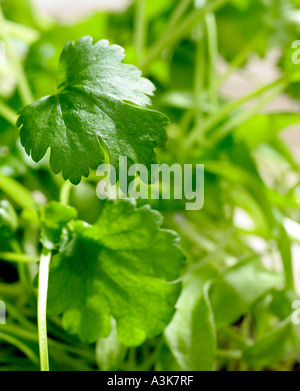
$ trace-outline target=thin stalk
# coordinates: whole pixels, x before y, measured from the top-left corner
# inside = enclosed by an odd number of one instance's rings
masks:
[[[18,117],[17,113],[8,106],[3,102],[0,102],[0,115],[11,124],[15,127],[16,123]]]
[[[203,94],[205,82],[205,54],[204,37],[203,26],[200,21],[197,26],[196,32],[197,36],[196,58],[195,77],[195,86],[194,90],[195,98],[195,103],[196,127],[198,127],[200,123],[202,117],[201,112],[201,105],[203,101]]]
[[[146,40],[146,34],[147,30],[146,25],[146,0],[136,0],[135,26],[134,42],[137,56],[138,66],[141,62],[143,57]]]
[[[20,183],[14,179],[8,176],[0,174],[0,189],[14,201],[18,205],[25,209],[27,209],[35,213],[36,213],[35,201],[30,191]]]
[[[213,12],[215,11],[225,4],[229,0],[216,0],[213,4],[209,4],[200,9],[196,9],[189,14],[182,22],[171,28],[163,34],[161,38],[152,48],[144,60],[141,64],[141,67],[144,71],[151,64],[154,59],[160,55],[165,48],[173,44],[187,33],[199,20],[203,19],[208,12]]]
[[[71,192],[72,188],[72,184],[68,181],[65,181],[62,186],[60,192],[60,202],[65,205],[69,205]]]
[[[216,356],[220,358],[225,358],[237,360],[240,360],[242,356],[242,352],[239,350],[228,350],[218,349],[216,353]]]
[[[12,47],[10,38],[5,27],[6,21],[3,14],[1,6],[0,7],[0,35],[5,43],[7,52],[11,62],[11,64],[15,71],[18,82],[18,87],[20,95],[24,105],[28,105],[34,101],[34,99],[30,88],[23,68],[20,60],[15,54],[13,47]]]
[[[24,353],[34,364],[38,365],[38,358],[33,350],[31,349],[25,344],[21,341],[9,335],[7,335],[3,332],[0,332],[0,340],[2,340],[14,346]],[[4,331],[5,329],[3,328],[2,330]]]
[[[217,77],[216,66],[218,58],[218,49],[217,28],[216,21],[214,13],[208,13],[205,18],[206,22],[207,33],[208,45],[208,49],[210,66],[209,79],[210,77],[209,87],[210,111],[213,113],[217,111],[218,107],[218,90]]]
[[[248,55],[250,51],[254,49],[259,41],[263,38],[265,32],[259,31],[237,55],[232,61],[229,65],[229,66],[225,73],[218,78],[217,82],[218,86],[225,82],[230,75],[238,68],[240,67],[247,58]]]
[[[281,78],[267,85],[266,85],[243,97],[227,104],[216,113],[208,118],[204,123],[200,130],[195,128],[189,135],[185,141],[185,148],[190,148],[198,138],[201,133],[205,134],[224,119],[233,111],[245,103],[267,91],[282,84],[282,83],[286,84],[287,82],[286,78]]]
[[[249,314],[246,314],[243,321],[241,328],[242,335],[246,343],[250,335],[251,329],[251,318]],[[247,371],[248,369],[248,364],[244,362],[242,362],[240,367],[242,371]]]
[[[215,144],[228,135],[235,127],[239,126],[244,123],[255,115],[259,113],[263,107],[264,107],[271,101],[279,94],[284,90],[285,84],[283,84],[276,87],[269,93],[257,102],[250,110],[244,111],[240,114],[234,117],[223,125],[212,137],[210,140],[210,144]]]
[[[16,262],[18,263],[17,267],[20,281],[24,291],[27,295],[29,298],[32,292],[32,285],[30,280],[29,279],[28,268],[28,264],[31,263],[35,263],[33,262],[28,262],[24,262],[24,256],[22,260],[23,261]],[[10,246],[12,250],[16,254],[22,254],[23,256],[23,251],[20,245],[17,240],[14,238],[9,241]],[[38,262],[38,258],[36,258],[36,262]],[[25,261],[27,260],[28,261],[28,257],[27,259],[25,257]],[[29,260],[32,258],[34,257],[30,257]]]
[[[48,343],[50,348],[62,350],[66,352],[73,353],[77,355],[87,359],[92,362],[95,361],[95,356],[93,351],[88,349],[84,347],[75,346],[51,339],[48,339]],[[8,334],[17,338],[25,339],[25,340],[33,342],[38,342],[38,337],[35,330],[26,330],[22,328],[10,324],[6,324],[5,329]]]
[[[22,293],[22,288],[20,283],[13,283],[9,284],[5,283],[0,283],[0,296],[4,297],[8,299],[14,300],[19,297]]]
[[[175,26],[182,16],[186,11],[190,4],[192,4],[193,0],[180,0],[178,4],[170,18],[170,21],[167,27],[166,31],[167,31],[173,27]]]
[[[35,328],[34,324],[29,321],[17,307],[10,303],[7,299],[0,295],[0,301],[1,299],[4,303],[5,301],[6,310],[9,315],[10,319],[12,319],[17,320],[19,324],[17,329],[22,331],[23,333],[24,328],[27,329],[31,330],[36,331]],[[9,332],[9,326],[7,323],[5,326],[5,333]],[[20,325],[24,326],[19,328],[19,326]]]
[[[47,332],[47,314],[46,316],[47,308],[47,300],[48,286],[49,272],[49,268],[51,257],[51,251],[44,248],[43,249],[40,260],[39,277],[38,302],[38,329],[39,343],[40,361],[40,365],[41,371],[49,371],[48,345]]]
[[[8,252],[0,252],[0,259],[4,261],[20,263],[21,264],[25,264],[36,263],[40,260],[38,258],[27,255],[22,253]]]

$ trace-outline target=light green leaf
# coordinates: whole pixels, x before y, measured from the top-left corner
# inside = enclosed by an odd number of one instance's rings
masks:
[[[61,55],[58,74],[58,93],[41,99],[23,109],[20,114],[17,124],[21,129],[21,142],[27,153],[36,162],[42,159],[49,147],[51,149],[50,164],[54,173],[62,172],[64,178],[69,179],[74,184],[78,184],[83,176],[87,177],[89,173],[89,168],[96,169],[103,160],[107,148],[111,164],[118,168],[119,156],[126,156],[129,161],[129,166],[135,163],[140,163],[149,167],[158,161],[153,148],[162,147],[166,144],[166,133],[165,128],[168,123],[167,117],[160,113],[136,106],[150,103],[148,96],[152,94],[154,87],[150,81],[141,77],[141,72],[134,66],[120,63],[124,58],[124,51],[120,46],[114,45],[109,46],[109,41],[102,40],[94,44],[91,37],[82,37],[76,43],[70,42],[66,45]],[[129,104],[124,102],[131,102],[136,105]]]
[[[202,282],[196,278],[192,278],[186,283],[181,296],[177,305],[177,311],[172,321],[165,331],[165,336],[168,344],[179,365],[182,370],[205,371],[212,370],[215,357],[216,347],[216,333],[213,314],[208,294],[209,284],[202,286]]]
[[[271,113],[266,114],[261,114],[253,117],[237,129],[236,136],[245,140],[249,147],[252,149],[258,146],[259,144],[269,142],[276,138],[280,132],[284,129],[288,128],[289,126],[296,125],[300,123],[299,115],[295,113]]]
[[[147,337],[153,337],[161,333],[170,321],[175,311],[174,307],[181,289],[180,283],[173,282],[180,276],[180,270],[185,263],[185,256],[180,247],[178,237],[174,232],[161,229],[162,217],[158,212],[152,210],[147,206],[136,209],[134,201],[124,200],[119,202],[107,201],[98,221],[93,227],[79,221],[74,224],[73,238],[63,252],[53,257],[50,268],[48,300],[48,310],[51,315],[63,314],[63,325],[71,334],[78,334],[83,341],[94,342],[100,337],[107,338],[111,330],[111,316],[117,321],[118,340],[128,346],[140,345]]]

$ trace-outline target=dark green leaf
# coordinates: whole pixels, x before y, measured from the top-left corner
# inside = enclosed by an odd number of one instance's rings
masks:
[[[51,150],[50,163],[52,170],[56,173],[62,172],[64,178],[69,179],[74,184],[78,184],[83,176],[87,177],[89,173],[89,168],[96,169],[105,157],[105,149],[107,148],[111,164],[118,168],[119,156],[127,156],[129,164],[140,163],[148,167],[158,161],[153,148],[165,146],[166,138],[165,128],[168,122],[167,117],[157,112],[125,103],[127,101],[139,105],[150,104],[150,99],[146,96],[152,94],[154,87],[151,82],[141,77],[141,73],[136,67],[121,63],[124,57],[124,51],[120,46],[114,45],[109,46],[109,41],[102,40],[93,45],[92,37],[82,37],[76,43],[70,41],[65,47],[61,55],[58,74],[58,94],[51,96],[45,97],[28,106],[21,111],[17,124],[21,129],[21,142],[27,153],[36,162],[42,159],[49,147]]]

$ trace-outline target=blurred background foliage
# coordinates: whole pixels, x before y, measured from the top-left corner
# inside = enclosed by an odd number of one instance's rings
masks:
[[[183,246],[188,256],[188,264],[183,277],[183,289],[174,318],[163,334],[137,348],[126,348],[120,345],[114,332],[95,346],[85,346],[62,330],[59,319],[49,319],[51,367],[61,370],[177,370],[298,370],[300,357],[300,326],[296,324],[297,301],[300,290],[300,221],[299,134],[299,99],[300,67],[292,62],[293,52],[292,43],[300,38],[300,1],[291,0],[137,0],[117,11],[97,11],[71,22],[63,17],[73,11],[69,2],[60,1],[59,20],[40,11],[42,2],[4,0],[0,3],[5,17],[0,22],[0,37],[9,34],[18,61],[22,62],[35,99],[55,92],[57,67],[60,53],[67,41],[89,34],[96,40],[105,38],[126,48],[126,62],[136,64],[157,88],[152,106],[166,114],[172,119],[168,129],[169,141],[166,149],[157,152],[162,163],[205,163],[205,204],[201,211],[185,211],[183,202],[176,200],[151,201],[152,206],[163,213],[166,227],[174,229],[181,235]],[[14,123],[14,111],[19,111],[24,104],[18,90],[19,75],[10,58],[0,68],[0,196],[4,203],[0,205],[0,297],[7,303],[7,325],[0,328],[0,369],[5,370],[35,370],[38,366],[36,325],[36,295],[28,280],[36,274],[35,266],[16,265],[3,256],[10,250],[36,256],[38,249],[38,227],[25,203],[30,191],[39,203],[58,199],[63,180],[51,173],[46,159],[35,165],[22,151]],[[71,204],[79,210],[79,217],[91,223],[95,221],[101,208],[101,202],[96,196],[97,177],[92,172],[90,177],[72,190]],[[1,229],[1,224],[11,212],[12,216],[9,235]],[[5,204],[8,198],[17,213]],[[24,194],[18,183],[29,189]],[[261,74],[257,63],[265,65]],[[19,203],[20,193],[25,205]]]

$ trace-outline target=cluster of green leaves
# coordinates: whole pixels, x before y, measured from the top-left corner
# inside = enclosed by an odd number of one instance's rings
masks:
[[[295,18],[300,5],[294,0],[216,0],[211,2],[138,0],[122,14],[99,13],[73,26],[63,26],[37,16],[26,0],[22,10],[17,0],[3,0],[5,29],[0,30],[1,39],[10,41],[9,62],[0,74],[0,198],[0,297],[7,305],[7,324],[0,327],[0,362],[5,369],[33,370],[39,366],[36,320],[36,279],[41,246],[54,254],[50,264],[48,307],[50,369],[99,370],[272,370],[297,368],[300,348],[300,328],[291,321],[294,301],[298,299],[292,253],[299,240],[286,226],[300,222],[299,185],[299,166],[281,136],[283,129],[299,123],[298,115],[291,112],[264,113],[263,109],[273,98],[285,92],[297,98],[299,76],[298,67],[291,63],[291,42],[299,38]],[[97,178],[93,170],[104,160],[117,166],[119,154],[127,156],[130,164],[143,163],[148,166],[157,161],[156,152],[161,163],[205,163],[205,204],[201,211],[186,211],[181,200],[151,200],[151,209],[140,200],[137,206],[131,201],[100,201],[96,196]],[[275,46],[279,52],[282,77],[235,101],[226,101],[219,93],[221,86],[235,70],[242,70],[253,52],[263,57]],[[215,69],[219,55],[229,64],[226,73],[220,76]],[[184,256],[174,230],[179,232],[188,262],[183,274]],[[157,89],[153,102],[156,111],[147,109],[155,84]],[[237,218],[242,214],[250,221],[245,227]],[[1,88],[9,70],[12,83]],[[62,178],[68,179],[79,186],[70,187]],[[50,166],[44,157],[50,147]],[[164,150],[153,150],[166,145],[166,128],[169,140]]]

